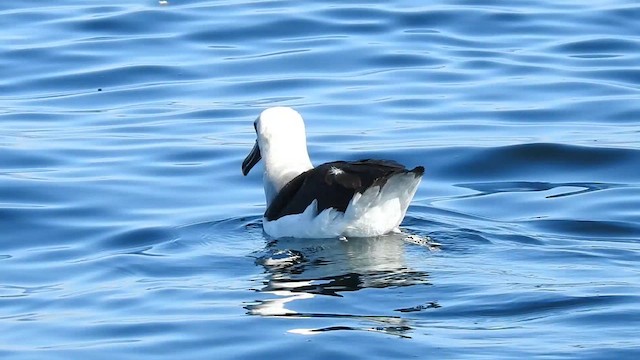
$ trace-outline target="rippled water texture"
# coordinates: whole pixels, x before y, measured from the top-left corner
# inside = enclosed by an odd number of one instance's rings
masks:
[[[442,358],[639,358],[640,350],[640,7],[636,1],[432,1],[362,2],[224,1],[112,2],[20,0],[0,3],[0,297],[0,357],[14,359],[219,358],[296,359],[425,357]],[[412,166],[423,165],[428,169],[403,225],[407,235],[374,239],[270,241],[260,230],[264,202],[259,168],[245,179],[239,165],[255,140],[251,123],[262,109],[278,104],[296,107],[306,119],[311,157],[316,164],[336,159],[389,158]]]

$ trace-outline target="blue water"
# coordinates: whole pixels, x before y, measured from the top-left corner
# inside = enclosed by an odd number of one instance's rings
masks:
[[[515,358],[634,359],[640,356],[640,49],[640,5],[635,1],[504,1],[480,0],[368,2],[362,1],[170,1],[50,2],[24,0],[0,2],[0,321],[0,356],[4,359],[142,359]],[[337,159],[385,158],[428,169],[402,227],[414,237],[392,236],[376,239],[271,241],[260,230],[264,203],[259,166],[248,178],[241,175],[240,164],[254,142],[252,122],[262,109],[275,105],[293,106],[306,118],[311,158],[316,164]]]

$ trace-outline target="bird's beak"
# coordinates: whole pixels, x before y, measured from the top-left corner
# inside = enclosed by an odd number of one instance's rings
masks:
[[[245,159],[242,164],[242,171],[244,176],[246,176],[253,167],[256,164],[260,161],[261,157],[260,148],[259,148],[257,140],[253,148],[246,158]]]

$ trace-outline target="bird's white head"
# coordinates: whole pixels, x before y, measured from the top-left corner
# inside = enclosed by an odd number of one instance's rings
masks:
[[[254,122],[257,139],[252,151],[245,159],[242,165],[243,174],[247,175],[252,168],[263,158],[265,163],[265,190],[268,204],[282,187],[296,176],[312,167],[307,151],[305,127],[304,122],[300,114],[292,108],[286,107],[272,107],[263,111]]]

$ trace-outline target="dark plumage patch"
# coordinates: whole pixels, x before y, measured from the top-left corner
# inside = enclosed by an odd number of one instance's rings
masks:
[[[302,213],[313,200],[317,200],[318,213],[328,208],[334,208],[343,213],[356,192],[361,193],[373,186],[383,186],[391,176],[402,173],[413,173],[416,177],[424,175],[424,168],[420,166],[408,171],[404,166],[394,161],[365,159],[351,162],[341,161],[326,163],[300,174],[283,187],[266,211],[265,216],[268,221],[272,221],[287,215]]]

